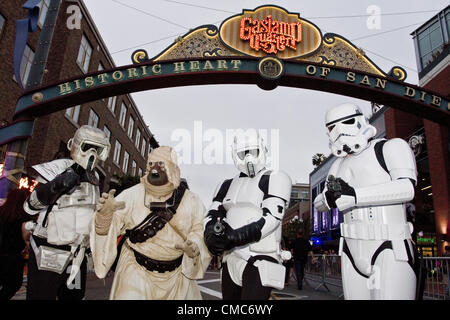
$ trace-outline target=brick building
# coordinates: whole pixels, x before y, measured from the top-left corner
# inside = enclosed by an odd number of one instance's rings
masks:
[[[309,215],[309,184],[295,183],[297,184],[292,185],[290,202],[289,203],[289,208],[287,209],[283,218],[282,224],[284,225],[290,221],[296,216],[300,219],[303,219],[303,215]]]
[[[158,144],[138,110],[137,106],[130,95],[119,95],[77,106],[36,119],[33,134],[28,144],[25,167],[51,160],[60,155],[68,156],[67,142],[81,125],[88,124],[105,131],[110,138],[111,148],[109,158],[100,165],[99,172],[103,189],[108,189],[109,182],[115,174],[120,175],[128,174],[141,176],[146,167],[146,155]],[[29,34],[27,45],[22,59],[21,78],[27,89],[52,84],[71,77],[80,76],[86,73],[110,69],[116,67],[113,60],[82,0],[72,1],[43,0],[40,4],[41,8],[37,31]],[[25,18],[28,12],[21,8],[24,2],[20,0],[0,1],[0,88],[2,98],[0,102],[0,125],[11,122],[18,97],[23,93],[13,75],[13,56],[16,20]],[[81,21],[80,28],[69,29],[66,22],[71,15],[68,6],[76,6],[81,12]],[[46,44],[42,36],[51,34],[47,59],[38,56]],[[5,146],[3,146],[0,162],[4,161]],[[56,22],[52,23],[52,14]]]
[[[435,254],[442,255],[445,247],[449,245],[450,211],[450,195],[449,128],[397,110],[390,109],[385,113],[386,131],[387,138],[400,137],[409,142],[415,152],[418,171],[418,182],[414,202],[417,218],[429,223],[431,228],[424,230],[425,234],[422,238],[428,242],[434,243],[437,249]],[[437,92],[442,96],[450,96],[450,6],[447,6],[412,33],[416,54],[420,86]]]

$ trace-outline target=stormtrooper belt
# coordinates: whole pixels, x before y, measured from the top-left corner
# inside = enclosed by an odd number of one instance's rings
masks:
[[[137,262],[148,270],[151,271],[156,271],[160,273],[169,272],[174,270],[180,266],[182,262],[183,255],[174,260],[169,261],[165,261],[155,260],[148,257],[142,254],[131,248],[133,251]]]

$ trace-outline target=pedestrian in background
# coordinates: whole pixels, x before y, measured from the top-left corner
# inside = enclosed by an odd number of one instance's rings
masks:
[[[30,193],[25,189],[13,189],[8,193],[6,201],[0,208],[0,300],[10,300],[22,286],[25,261],[23,257],[23,252],[26,246],[23,236],[26,233],[22,226],[23,223],[32,219],[23,209],[23,203]]]
[[[283,260],[283,265],[284,265],[286,269],[285,278],[285,286],[288,286],[290,278],[291,270],[293,266],[293,257],[291,257],[291,258],[287,260]],[[291,246],[288,239],[284,239],[282,242],[282,250],[289,251],[290,251],[292,255],[292,252]]]
[[[299,229],[296,235],[296,239],[293,245],[294,259],[294,263],[297,277],[298,289],[302,290],[304,274],[304,268],[307,263],[308,253],[311,257],[311,262],[315,265],[316,260],[313,254],[311,245],[308,240],[303,238],[303,230]]]

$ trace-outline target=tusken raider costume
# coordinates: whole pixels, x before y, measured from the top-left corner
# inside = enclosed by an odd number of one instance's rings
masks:
[[[273,288],[282,289],[284,286],[285,268],[281,263],[283,259],[290,259],[289,252],[284,252],[283,257],[280,245],[282,227],[281,223],[291,192],[291,179],[283,171],[271,171],[266,168],[266,156],[267,150],[261,137],[256,132],[248,131],[235,137],[233,145],[233,160],[240,174],[232,179],[226,180],[218,186],[206,218],[204,235],[206,244],[211,253],[218,255],[223,254],[222,289],[223,299],[268,299]]]
[[[85,254],[89,246],[89,228],[99,195],[98,176],[94,170],[99,161],[105,161],[109,154],[110,144],[106,134],[101,130],[85,125],[77,130],[73,138],[68,141],[68,147],[72,159],[60,159],[33,166],[33,169],[40,175],[36,178],[39,183],[24,204],[24,210],[31,215],[40,214],[36,224],[29,222],[26,227],[33,232],[30,239],[31,247],[28,268],[27,299],[83,299],[86,281],[86,261]]]
[[[177,154],[171,147],[163,146],[153,150],[149,155],[146,173],[140,183],[120,193],[117,198],[113,197],[114,190],[103,194],[98,203],[91,231],[91,245],[96,275],[100,278],[105,277],[119,254],[112,287],[109,299],[158,300],[202,299],[196,279],[202,279],[212,257],[203,242],[203,221],[205,209],[199,197],[180,183],[180,170],[177,164]],[[123,244],[118,250],[117,238],[121,235]]]
[[[403,139],[373,139],[377,130],[369,124],[359,108],[351,104],[343,104],[329,110],[326,115],[326,124],[332,152],[337,158],[330,168],[325,189],[314,199],[314,206],[319,211],[325,212],[335,207],[344,213],[344,221],[341,225],[341,235],[339,253],[342,260],[342,278],[345,299],[414,299],[416,294],[415,251],[411,236],[414,227],[406,218],[405,203],[413,199],[417,176],[415,157],[408,144]]]

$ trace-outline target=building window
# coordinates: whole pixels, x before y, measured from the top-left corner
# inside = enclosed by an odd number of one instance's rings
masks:
[[[128,131],[128,135],[132,140],[133,134],[134,125],[134,121],[133,117],[130,116],[129,120]]]
[[[119,141],[117,140],[115,144],[114,154],[113,158],[113,162],[119,165],[120,161],[121,145]]]
[[[142,172],[143,172],[141,168],[139,168],[138,171],[138,176],[141,177],[142,176]]]
[[[2,34],[2,33],[5,23],[6,20],[2,14],[0,14],[0,38]]]
[[[125,151],[124,154],[124,159],[122,167],[123,172],[126,174],[127,174],[128,164],[129,160],[129,156],[128,152]]]
[[[422,68],[424,68],[434,60],[436,55],[439,54],[442,49],[443,43],[442,32],[440,24],[440,21],[436,19],[435,21],[430,24],[427,28],[418,34],[418,43]]]
[[[309,195],[309,192],[307,190],[303,190],[301,191],[302,197],[303,199],[307,199]]]
[[[42,0],[38,5],[40,9],[38,23],[39,27],[41,27],[42,28],[45,22],[45,20],[48,10],[50,2],[50,0]]]
[[[114,97],[110,97],[108,100],[108,107],[112,112],[114,115],[115,110],[117,97],[115,95]]]
[[[80,46],[77,59],[77,62],[79,66],[85,73],[88,72],[89,64],[92,53],[92,48],[84,34],[82,37]]]
[[[127,110],[127,108],[125,104],[126,103],[122,103],[121,108],[119,119],[119,123],[124,129],[125,125],[125,122]]]
[[[30,71],[34,57],[34,53],[28,45],[26,45],[24,53],[22,57],[22,59],[20,69],[20,75],[22,83],[25,86],[27,82]]]
[[[141,131],[138,129],[137,128],[135,140],[135,145],[138,150],[139,150],[139,147],[141,135]]]
[[[107,126],[105,125],[103,130],[108,138],[108,140],[110,140],[111,134],[111,132]]]
[[[147,143],[145,138],[144,137],[142,142],[141,149],[141,153],[144,158],[145,158],[145,151],[146,145]]]
[[[97,128],[98,126],[99,116],[92,110],[94,109],[90,109],[88,124],[90,126]]]
[[[77,105],[77,106],[66,109],[66,116],[70,118],[73,122],[78,123],[79,114],[80,110],[80,105]]]
[[[132,164],[132,170],[131,175],[134,176],[136,175],[136,168],[137,166],[135,161],[133,159]]]

